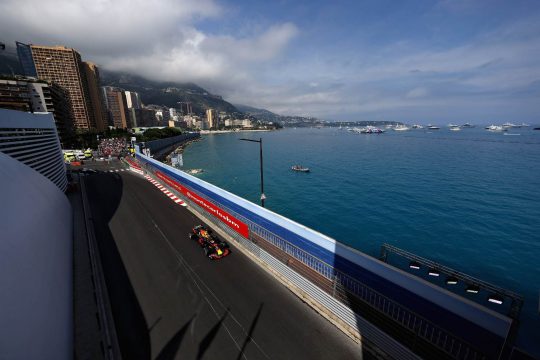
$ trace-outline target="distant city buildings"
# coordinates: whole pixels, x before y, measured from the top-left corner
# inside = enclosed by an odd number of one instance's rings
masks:
[[[129,91],[124,91],[125,94],[127,106],[128,109],[141,109],[142,107],[140,96],[137,92]]]
[[[160,105],[144,105],[139,93],[111,86],[100,87],[100,70],[94,63],[82,61],[81,56],[76,50],[63,46],[43,46],[16,42],[17,53],[24,76],[13,75],[0,81],[0,107],[27,112],[52,112],[62,142],[76,132],[97,131],[101,132],[110,127],[129,129],[136,127],[160,127],[170,126],[205,130],[210,129],[259,127],[260,123],[253,125],[249,119],[234,119],[238,114],[225,112],[210,108],[194,114],[191,101],[177,101],[175,107]],[[186,94],[196,95],[221,100],[220,96],[201,91],[185,90]],[[164,91],[174,95],[179,92],[179,88],[169,87]]]
[[[102,87],[102,91],[103,97],[108,114],[108,123],[112,126],[123,129],[131,128],[132,127],[129,119],[127,103],[125,92],[121,89],[114,87],[106,86]]]

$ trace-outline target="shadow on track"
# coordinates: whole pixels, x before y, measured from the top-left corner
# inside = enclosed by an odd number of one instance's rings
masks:
[[[263,308],[264,304],[265,303],[261,303],[248,332],[247,336],[238,355],[237,360],[241,359],[247,346],[252,339],[252,336],[257,323]]]
[[[120,349],[124,359],[142,359],[146,360],[151,358],[151,350],[148,326],[145,319],[120,255],[114,239],[108,225],[111,219],[116,212],[122,198],[123,184],[122,178],[117,174],[97,174],[86,177],[89,201],[92,211],[95,232],[108,291]]]
[[[203,339],[199,345],[199,348],[198,353],[196,359],[198,360],[202,359],[202,358],[204,354],[211,344],[213,340],[217,334],[222,324],[228,315],[229,312],[229,308],[221,318],[216,325],[214,325],[210,331],[208,333]]]
[[[193,315],[168,342],[156,358],[156,360],[171,360],[175,359],[178,351],[180,347],[182,341],[191,323],[197,315]]]

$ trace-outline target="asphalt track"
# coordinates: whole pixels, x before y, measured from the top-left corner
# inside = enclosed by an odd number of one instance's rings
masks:
[[[211,261],[205,257],[201,248],[187,237],[190,228],[202,222],[185,208],[173,202],[143,177],[126,171],[108,172],[121,166],[118,162],[88,165],[102,171],[85,176],[95,229],[123,359],[353,359],[370,358],[361,348],[244,255],[233,247],[231,255],[218,261]]]

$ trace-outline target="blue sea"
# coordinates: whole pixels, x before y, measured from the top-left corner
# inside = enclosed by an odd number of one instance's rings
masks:
[[[388,131],[384,134],[356,134],[337,128],[303,128],[266,132],[250,132],[204,135],[202,141],[190,145],[184,152],[184,169],[203,168],[200,178],[256,203],[260,196],[259,153],[258,143],[239,141],[240,138],[263,139],[266,207],[377,258],[383,243],[388,243],[518,293],[525,297],[518,343],[540,357],[540,324],[539,305],[540,283],[540,132],[531,128],[511,129],[514,136],[487,131],[480,127],[453,132],[443,127],[439,130]],[[290,169],[295,163],[311,168],[311,173],[297,173]]]

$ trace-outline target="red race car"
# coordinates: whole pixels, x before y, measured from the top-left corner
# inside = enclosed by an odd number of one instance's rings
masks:
[[[192,229],[192,233],[188,234],[189,238],[197,242],[204,250],[206,256],[211,259],[214,260],[222,258],[230,254],[229,245],[225,242],[219,239],[208,229],[202,225],[197,225]]]

